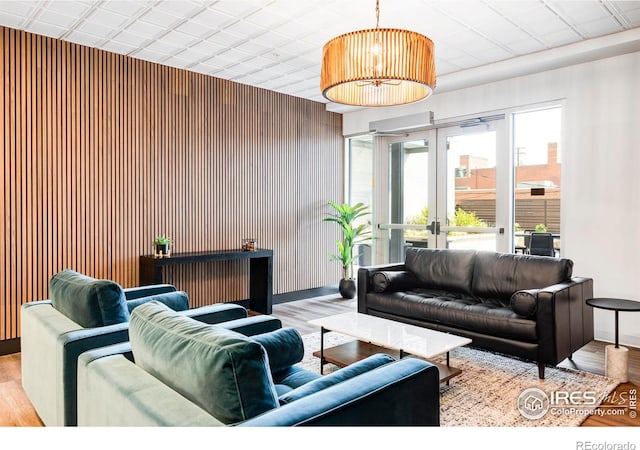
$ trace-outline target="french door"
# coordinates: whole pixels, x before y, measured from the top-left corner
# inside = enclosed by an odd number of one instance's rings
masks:
[[[510,205],[512,180],[507,138],[504,128],[504,118],[489,120],[478,120],[401,136],[388,136],[378,140],[378,153],[387,163],[386,189],[380,189],[376,198],[379,223],[377,262],[402,262],[407,247],[451,248],[508,251],[511,247],[509,230],[512,212]]]

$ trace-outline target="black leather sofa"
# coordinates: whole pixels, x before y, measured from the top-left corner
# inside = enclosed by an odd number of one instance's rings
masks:
[[[593,339],[593,310],[585,305],[585,300],[593,296],[593,282],[592,278],[572,277],[573,263],[570,259],[479,251],[408,248],[406,254],[405,263],[363,267],[358,270],[358,312],[425,327],[470,338],[473,346],[537,362],[540,379],[544,378],[545,365],[556,365]]]

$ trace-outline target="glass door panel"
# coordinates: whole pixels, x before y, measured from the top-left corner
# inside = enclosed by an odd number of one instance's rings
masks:
[[[423,247],[429,247],[430,234],[427,229],[429,218],[430,183],[434,183],[429,176],[431,160],[434,156],[429,152],[429,139],[416,139],[403,142],[393,142],[389,144],[389,221],[389,262],[395,262],[404,261],[405,250],[408,246]]]
[[[440,224],[440,233],[437,238],[436,245],[441,248],[487,250],[494,251],[498,249],[499,222],[497,214],[498,197],[497,182],[498,170],[497,159],[499,142],[498,133],[503,120],[492,122],[486,122],[476,126],[467,126],[438,129],[439,152],[444,155],[438,168],[439,182],[438,214],[435,220]]]
[[[438,129],[438,193],[436,223],[440,225],[435,244],[440,248],[449,248],[500,251],[506,251],[508,246],[504,236],[504,225],[509,223],[509,211],[508,204],[509,192],[508,183],[500,183],[499,180],[508,178],[508,168],[499,155],[506,155],[506,143],[503,130],[505,120],[490,120],[466,125]]]
[[[433,129],[399,138],[386,137],[382,141],[388,163],[386,198],[376,197],[381,207],[385,202],[389,210],[386,217],[379,216],[379,246],[384,245],[386,251],[383,259],[377,259],[378,263],[391,263],[404,261],[407,247],[418,247],[509,251],[510,241],[504,233],[505,228],[510,222],[510,161],[507,146],[507,135],[504,131],[504,120],[500,118],[481,122],[479,126],[455,126]]]

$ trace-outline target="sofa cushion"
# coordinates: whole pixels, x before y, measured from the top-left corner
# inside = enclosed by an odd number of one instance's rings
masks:
[[[69,269],[65,269],[52,277],[49,283],[50,296],[53,307],[73,321],[85,328],[93,328],[125,322],[129,321],[129,314],[124,293],[121,287],[115,282],[108,280],[100,280],[81,274]]]
[[[267,353],[269,366],[272,373],[281,371],[303,360],[304,353],[304,345],[300,333],[295,329],[291,327],[286,327],[273,331],[252,336],[251,335],[250,339],[262,345],[265,349]]]
[[[572,260],[537,256],[508,254],[491,252],[478,252],[473,273],[473,294],[480,297],[502,298],[508,301],[512,294],[520,290],[539,289],[571,279],[573,264]]]
[[[140,297],[126,301],[126,305],[130,314],[136,307],[137,307],[150,301],[156,301],[164,304],[175,311],[188,311],[189,301],[187,294],[182,291],[176,291],[164,293],[154,294],[144,297]]]
[[[482,299],[463,294],[440,290],[418,289],[412,291],[392,293],[367,293],[367,303],[370,311],[382,312],[384,317],[400,317],[423,323],[441,324],[488,335],[531,342],[535,342],[537,338],[536,324],[534,320],[526,319],[516,314],[509,305],[504,303],[498,299]]]
[[[419,280],[413,272],[405,271],[380,271],[373,274],[372,279],[372,287],[375,292],[389,292],[400,291],[419,287]]]
[[[323,376],[321,374],[296,366],[291,366],[283,370],[273,374],[274,383],[277,385],[285,385],[291,389],[294,389],[310,382]]]
[[[524,317],[532,317],[535,315],[537,308],[537,297],[538,289],[531,289],[529,290],[523,290],[515,292],[511,297],[510,302],[511,307],[515,313]]]
[[[450,290],[456,292],[471,293],[472,280],[474,271],[475,251],[469,250],[461,250],[414,248],[406,249],[405,267],[416,275],[425,288]]]
[[[355,377],[381,366],[396,360],[393,357],[380,353],[368,357],[362,360],[322,377],[318,378],[290,391],[279,397],[280,404],[286,404],[315,393],[334,385]]]
[[[269,369],[266,351],[262,345],[239,333],[212,325],[205,324],[179,314],[159,302],[149,302],[139,306],[132,312],[129,330],[130,341],[135,363],[225,424],[231,424],[243,421],[279,406],[276,392]]]

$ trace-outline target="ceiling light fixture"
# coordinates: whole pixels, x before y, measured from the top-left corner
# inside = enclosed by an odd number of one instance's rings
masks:
[[[416,32],[398,29],[379,28],[379,0],[376,0],[376,28],[351,32],[336,37],[326,43],[323,49],[323,55],[320,86],[324,97],[333,102],[356,106],[387,106],[411,103],[428,97],[435,87],[436,77],[433,42],[425,36]]]

